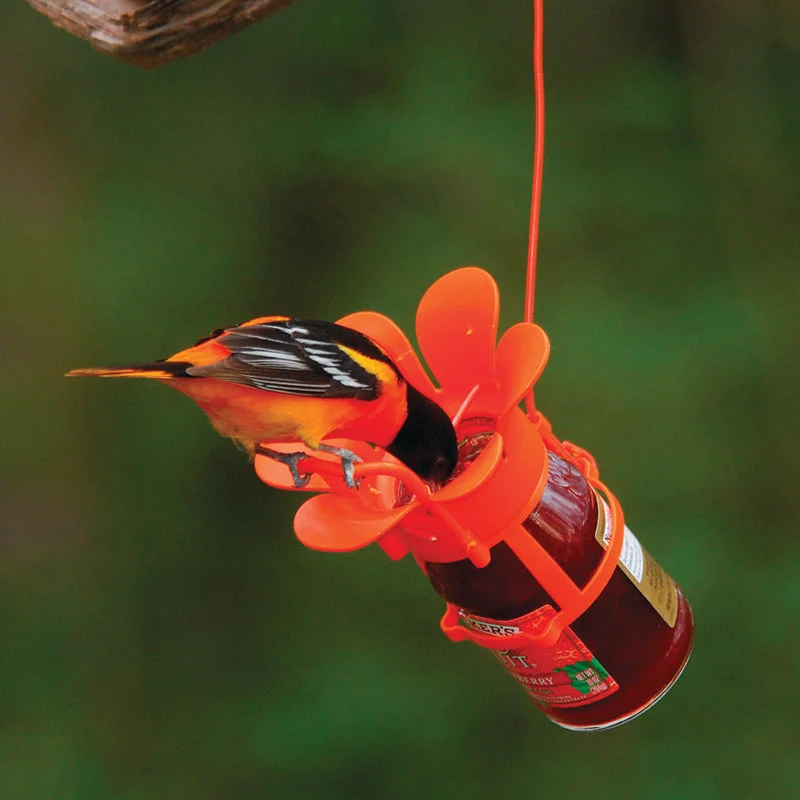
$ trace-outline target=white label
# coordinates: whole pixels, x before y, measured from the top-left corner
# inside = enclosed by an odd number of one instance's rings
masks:
[[[624,526],[623,539],[619,560],[619,567],[648,600],[656,611],[670,627],[674,627],[677,618],[678,600],[678,591],[673,581],[648,552],[644,550],[636,537],[627,526]],[[604,548],[608,548],[611,538],[613,522],[610,510],[605,501],[597,494],[599,503],[596,539]]]
[[[644,551],[638,540],[629,528],[625,524],[622,547],[618,562],[628,570],[630,574],[638,583],[642,582],[644,567]],[[613,524],[611,512],[604,500],[605,524],[603,535],[603,543],[607,548],[610,542]]]

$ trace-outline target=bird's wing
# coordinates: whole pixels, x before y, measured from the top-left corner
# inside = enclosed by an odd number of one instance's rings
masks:
[[[359,332],[327,322],[306,320],[262,319],[224,331],[214,341],[230,350],[230,356],[213,364],[193,367],[187,370],[191,375],[219,378],[269,391],[302,396],[375,399],[381,392],[381,375],[385,375],[387,367],[395,372],[387,355]]]

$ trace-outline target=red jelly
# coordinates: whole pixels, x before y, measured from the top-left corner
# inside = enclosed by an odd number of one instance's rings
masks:
[[[598,599],[563,632],[555,647],[546,650],[529,647],[522,651],[503,650],[500,638],[495,654],[551,720],[573,730],[598,730],[626,722],[653,705],[673,684],[685,666],[693,644],[694,626],[690,606],[679,588],[626,529],[620,561]],[[583,587],[605,552],[601,543],[608,515],[606,506],[575,465],[548,451],[549,470],[543,495],[522,526],[557,561],[576,585]],[[461,610],[462,620],[485,631],[519,623],[538,609],[558,607],[505,542],[491,547],[491,562],[480,569],[466,559],[447,563],[425,562],[425,570],[434,588],[444,599]],[[486,420],[472,420],[462,424],[458,474],[468,467],[491,437]]]

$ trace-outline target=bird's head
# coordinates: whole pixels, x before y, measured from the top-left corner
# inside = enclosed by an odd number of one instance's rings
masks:
[[[404,423],[393,440],[386,449],[423,479],[429,481],[444,482],[454,471],[458,456],[458,447],[455,431],[449,418],[442,408],[422,394],[409,384],[407,388],[407,416]]]

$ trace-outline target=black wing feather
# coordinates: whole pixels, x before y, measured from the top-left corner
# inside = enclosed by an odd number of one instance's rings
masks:
[[[341,345],[393,366],[388,356],[366,337],[356,331],[324,321],[308,320],[277,320],[229,329],[218,340],[233,353],[227,359],[207,367],[194,367],[189,370],[194,375],[220,378],[274,392],[306,396],[372,399],[378,396],[380,389],[377,377],[354,360],[342,349]]]

